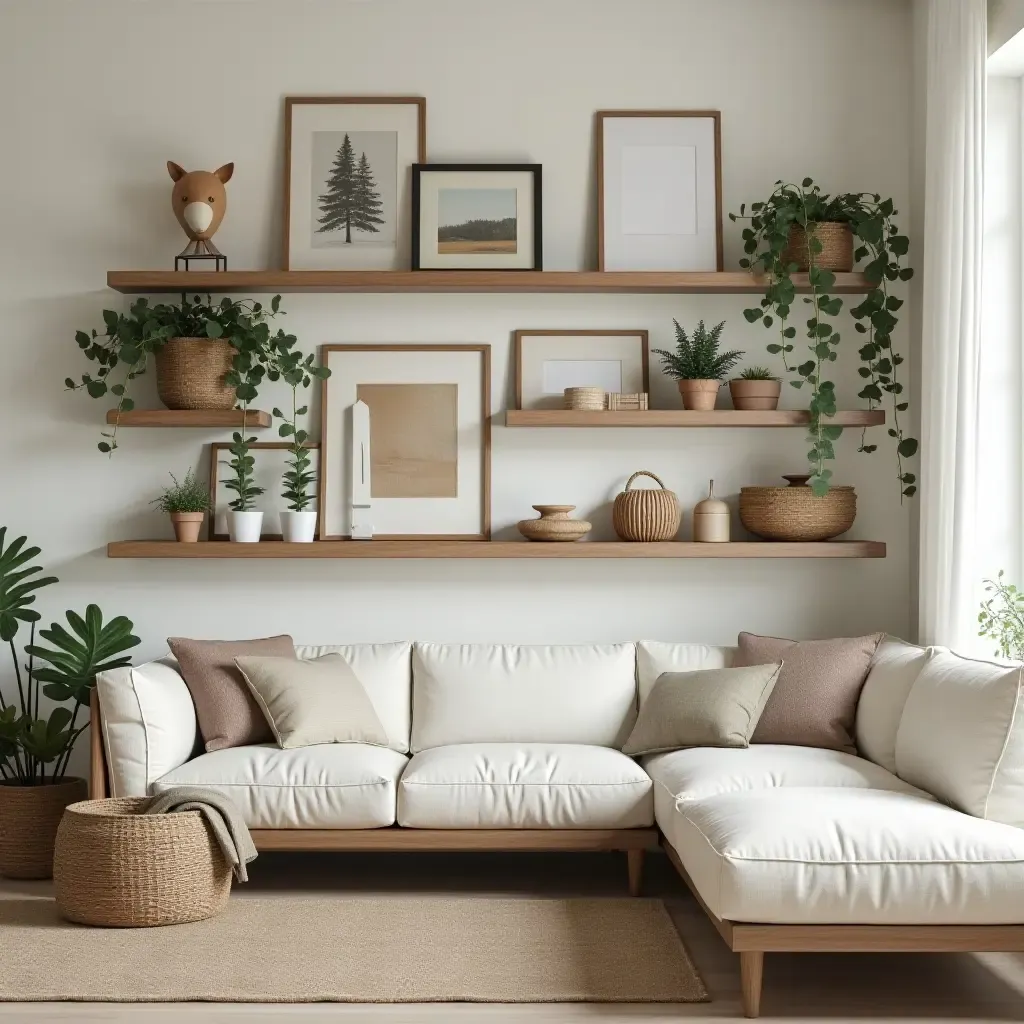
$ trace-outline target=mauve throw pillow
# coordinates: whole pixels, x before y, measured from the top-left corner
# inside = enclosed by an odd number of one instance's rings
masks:
[[[777,682],[751,738],[751,743],[811,746],[856,753],[854,734],[857,703],[875,652],[884,635],[880,633],[860,637],[801,641],[739,633],[738,651],[733,663],[735,667],[784,662]]]
[[[194,702],[198,724],[207,752],[233,747],[272,742],[274,738],[271,729],[234,661],[237,656],[271,656],[295,658],[294,643],[289,635],[268,638],[236,641],[207,641],[173,637],[167,640]]]

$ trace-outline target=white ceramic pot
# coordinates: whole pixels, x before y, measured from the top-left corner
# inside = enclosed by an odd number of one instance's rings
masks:
[[[260,541],[263,516],[263,511],[253,510],[249,511],[228,511],[228,521],[229,537],[232,542],[253,543]]]
[[[307,510],[301,511],[288,510],[280,512],[280,517],[283,541],[293,543],[310,543],[314,541],[317,516],[316,510]]]

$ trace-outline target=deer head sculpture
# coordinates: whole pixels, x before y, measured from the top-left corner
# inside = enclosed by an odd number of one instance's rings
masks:
[[[226,193],[225,184],[232,178],[234,163],[228,163],[211,172],[199,170],[186,172],[180,165],[172,161],[167,161],[168,173],[174,182],[172,193],[172,205],[176,218],[190,240],[189,244],[178,258],[201,257],[218,257],[222,255],[211,240],[221,223],[226,211]]]

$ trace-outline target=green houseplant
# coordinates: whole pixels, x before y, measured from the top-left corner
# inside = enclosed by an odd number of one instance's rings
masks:
[[[690,337],[677,321],[673,319],[676,335],[676,351],[655,349],[654,352],[662,357],[664,373],[677,381],[685,410],[713,410],[722,380],[744,354],[739,351],[719,352],[724,321],[707,331],[702,319]]]
[[[170,517],[176,538],[180,542],[197,542],[204,517],[211,507],[211,500],[208,488],[195,477],[194,471],[190,468],[181,482],[171,473],[172,484],[151,502]]]
[[[263,512],[255,508],[255,499],[266,491],[255,483],[255,460],[250,451],[250,445],[256,442],[256,437],[246,437],[237,431],[232,434],[232,443],[228,449],[231,456],[228,466],[232,474],[225,480],[224,487],[235,494],[235,498],[229,503],[228,523],[230,540],[234,542],[258,542],[261,535]]]
[[[985,593],[992,595],[983,601],[978,617],[979,627],[978,635],[995,641],[997,645],[996,656],[1011,660],[1024,661],[1024,596],[1015,585],[1004,583],[1005,572],[999,571],[996,580],[984,579]]]
[[[130,619],[120,616],[105,623],[99,607],[90,604],[83,615],[69,610],[66,614],[68,628],[56,621],[38,634],[48,647],[36,643],[36,625],[42,616],[32,607],[38,590],[58,582],[54,576],[43,576],[41,566],[30,564],[41,551],[20,537],[5,545],[7,527],[0,527],[0,639],[9,646],[17,695],[6,695],[0,687],[0,874],[21,878],[50,877],[55,833],[65,806],[87,796],[85,780],[66,776],[73,746],[89,723],[78,725],[81,709],[88,706],[97,673],[131,663],[126,653],[139,644]],[[20,655],[15,641],[24,625],[30,629],[29,642]],[[46,713],[42,706],[42,696],[57,705]]]
[[[781,381],[765,367],[756,366],[744,369],[737,378],[730,380],[729,385],[734,408],[747,411],[760,411],[777,409],[781,393]]]
[[[767,346],[769,352],[780,355],[787,374],[796,374],[791,386],[809,389],[810,486],[816,495],[827,493],[833,473],[829,465],[835,458],[834,444],[843,428],[828,421],[836,411],[835,383],[827,378],[827,367],[838,358],[840,335],[831,322],[843,309],[843,299],[832,294],[837,279],[831,268],[843,261],[824,261],[826,231],[857,242],[845,270],[860,262],[870,287],[864,299],[850,310],[856,332],[866,336],[859,352],[862,364],[857,371],[865,382],[859,396],[874,410],[889,396],[890,435],[895,441],[897,473],[903,497],[916,493],[916,478],[903,463],[917,454],[918,442],[905,431],[900,417],[908,408],[898,370],[904,359],[893,349],[892,336],[903,300],[889,291],[893,282],[910,280],[914,271],[900,263],[909,250],[909,240],[896,227],[894,202],[877,194],[859,193],[826,196],[809,177],[799,185],[778,181],[767,201],[752,203],[748,217],[745,204],[729,219],[750,221],[743,231],[745,256],[740,265],[766,276],[766,289],[759,306],[743,311],[747,320],[777,332],[779,340]],[[801,269],[801,262],[806,262],[809,296],[802,301],[810,307],[805,325],[809,357],[791,366],[798,329],[792,322],[797,294],[793,275]],[[862,431],[859,451],[869,453],[877,450]]]

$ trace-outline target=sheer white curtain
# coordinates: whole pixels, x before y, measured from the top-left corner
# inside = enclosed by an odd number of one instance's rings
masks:
[[[986,89],[986,0],[930,0],[927,12],[927,70],[921,378],[921,455],[919,592],[919,636],[921,643],[946,645],[965,650],[975,649],[979,559],[978,545],[982,440],[980,428],[981,399],[983,195]]]

